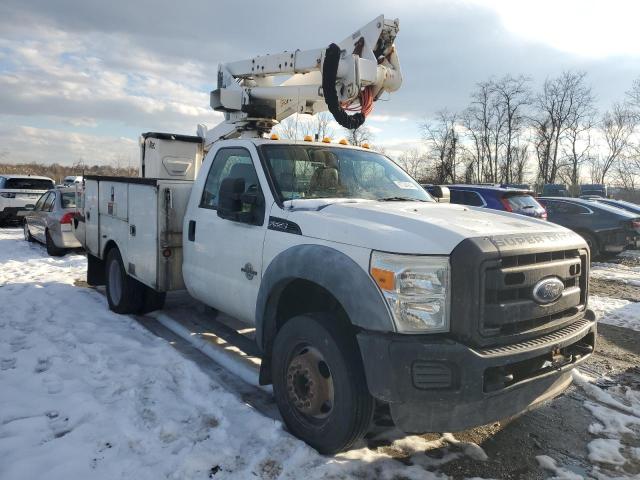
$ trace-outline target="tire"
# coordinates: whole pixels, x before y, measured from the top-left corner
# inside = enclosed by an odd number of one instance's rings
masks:
[[[144,304],[144,286],[138,281],[126,273],[121,256],[117,248],[113,248],[108,252],[105,264],[106,294],[110,310],[120,314],[125,314],[140,313]]]
[[[25,241],[26,241],[31,243],[35,241],[34,237],[31,235],[27,222],[25,221],[23,225],[23,229]]]
[[[348,449],[366,434],[371,424],[375,407],[375,401],[368,391],[358,345],[351,331],[330,314],[316,313],[294,317],[283,326],[276,336],[272,354],[272,373],[274,394],[280,412],[289,431],[323,454],[332,454]]]
[[[45,230],[45,243],[47,252],[50,256],[57,257],[63,256],[66,252],[66,250],[62,248],[57,247],[54,243],[52,239],[48,230]]]
[[[158,292],[149,287],[144,286],[143,305],[140,313],[148,313],[157,310],[161,310],[164,306],[166,298],[166,292]]]
[[[589,247],[590,251],[590,257],[592,261],[600,258],[601,256],[600,249],[598,241],[596,237],[590,233],[581,231],[582,232],[578,232],[583,238]]]

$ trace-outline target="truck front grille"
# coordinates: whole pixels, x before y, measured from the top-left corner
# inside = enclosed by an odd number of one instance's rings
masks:
[[[539,334],[557,328],[570,321],[584,310],[586,304],[588,269],[588,255],[586,250],[570,249],[557,251],[507,256],[502,258],[495,264],[484,269],[481,294],[481,307],[480,334],[484,339]],[[533,300],[533,287],[538,281],[550,277],[558,277],[564,284],[563,296],[549,305],[542,305]]]

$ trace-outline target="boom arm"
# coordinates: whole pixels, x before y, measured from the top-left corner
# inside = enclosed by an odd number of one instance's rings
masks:
[[[402,81],[398,57],[395,48],[394,41],[399,29],[398,20],[387,20],[381,15],[336,45],[332,43],[327,49],[299,50],[272,55],[258,56],[250,59],[220,65],[218,72],[218,88],[211,92],[211,108],[225,113],[225,121],[206,133],[205,148],[218,139],[235,137],[247,130],[259,133],[268,132],[274,124],[295,113],[312,114],[329,109],[338,123],[347,128],[356,128],[362,124],[373,103],[386,91],[391,92],[399,88]],[[360,112],[354,115],[347,115],[345,110],[354,111],[358,103]],[[275,85],[278,76],[290,76],[284,82]]]

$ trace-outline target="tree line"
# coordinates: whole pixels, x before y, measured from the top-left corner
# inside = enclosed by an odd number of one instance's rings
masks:
[[[45,176],[53,179],[58,185],[67,176],[90,175],[124,176],[129,177],[138,176],[138,168],[134,167],[122,166],[119,161],[106,165],[85,165],[81,160],[71,165],[63,165],[56,163],[50,164],[46,164],[34,162],[26,163],[0,163],[0,174],[19,174]]]
[[[546,79],[538,90],[534,91],[530,77],[508,75],[477,83],[470,96],[469,106],[458,113],[445,109],[438,111],[435,116],[419,125],[426,148],[407,151],[397,159],[403,168],[416,178],[424,182],[439,183],[564,183],[575,191],[581,182],[614,184],[629,189],[635,189],[640,179],[640,78],[634,82],[622,100],[613,104],[605,112],[599,112],[595,105],[596,101],[585,72],[567,71],[556,77]]]

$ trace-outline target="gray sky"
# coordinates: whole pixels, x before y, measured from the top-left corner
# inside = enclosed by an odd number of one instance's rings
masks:
[[[34,161],[72,163],[82,157],[86,163],[137,162],[137,135],[150,130],[194,134],[197,122],[213,127],[221,117],[208,107],[208,93],[214,87],[218,62],[239,60],[255,55],[287,50],[323,47],[341,39],[379,14],[401,19],[397,44],[404,75],[404,86],[386,102],[378,102],[368,124],[375,135],[375,142],[398,152],[419,140],[418,122],[444,107],[454,111],[466,107],[474,83],[507,73],[529,75],[537,86],[546,78],[567,69],[586,70],[601,110],[623,97],[634,79],[640,77],[640,44],[635,23],[640,16],[640,1],[541,0],[533,1],[486,0],[452,1],[329,1],[308,3],[288,0],[275,2],[187,1],[3,0],[0,4],[0,161]]]

